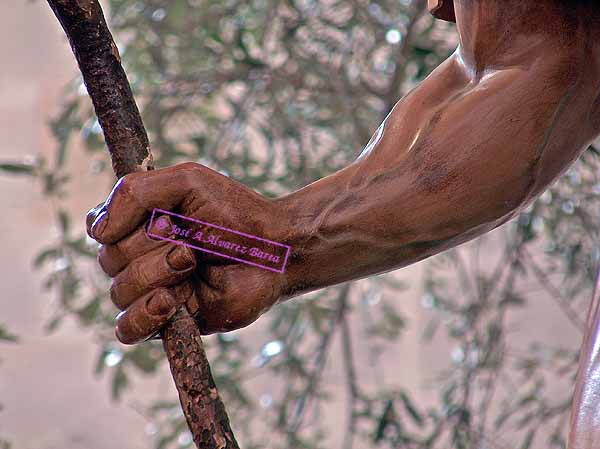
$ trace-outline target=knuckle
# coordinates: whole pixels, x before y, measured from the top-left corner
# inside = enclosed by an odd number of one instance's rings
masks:
[[[112,303],[120,310],[124,310],[124,308],[119,298],[118,290],[118,284],[114,281],[113,280],[109,289],[109,296],[111,300]]]
[[[138,178],[146,173],[139,172],[135,172],[122,176],[117,182],[113,188],[106,202],[106,203],[109,208],[112,203],[113,198],[117,196],[129,198],[130,197],[134,197],[135,191],[135,187],[138,183]]]
[[[121,310],[125,310],[135,299],[139,297],[142,292],[138,284],[132,283],[128,278],[124,278],[119,276],[113,280],[109,291],[111,300],[115,306]]]
[[[128,274],[129,282],[133,285],[142,286],[152,286],[154,283],[150,273],[153,268],[152,261],[147,260],[143,258],[138,258],[128,265],[126,270]]]
[[[157,288],[144,306],[144,311],[148,320],[149,333],[153,332],[158,327],[162,326],[176,311],[176,306],[177,306],[175,298],[167,288]]]
[[[195,162],[187,161],[189,162],[184,162],[178,165],[178,166],[181,170],[190,171],[196,171],[200,170],[203,166],[200,164]]]
[[[159,300],[170,305],[174,305],[173,295],[171,293],[168,288],[162,287],[160,287],[155,289],[154,297]]]
[[[187,277],[196,266],[196,259],[192,250],[186,246],[177,245],[164,255],[164,258],[170,274],[177,274],[176,278]]]
[[[119,179],[118,184],[119,188],[123,194],[124,193],[128,193],[132,186],[135,173],[131,173],[123,176]]]
[[[203,171],[204,167],[198,163],[192,162],[186,162],[177,166],[181,180],[185,188],[190,188],[194,184],[194,180],[198,179],[198,175]]]
[[[100,267],[104,273],[108,275],[109,274],[107,270],[107,258],[106,249],[104,245],[102,245],[99,249],[97,255],[97,261]]]
[[[113,278],[119,273],[112,267],[116,264],[113,263],[113,251],[109,245],[101,245],[98,251],[97,258],[98,263],[103,272],[110,277]]]

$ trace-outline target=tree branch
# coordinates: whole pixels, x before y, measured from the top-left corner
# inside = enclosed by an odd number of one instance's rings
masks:
[[[104,133],[115,174],[120,177],[132,172],[153,170],[153,161],[148,138],[121,62],[118,50],[108,28],[100,5],[97,0],[47,0],[66,33]],[[193,319],[185,309],[181,309],[163,332],[163,342],[188,425],[198,449],[237,449],[238,445],[231,430],[228,417],[213,380],[201,339],[201,334]]]

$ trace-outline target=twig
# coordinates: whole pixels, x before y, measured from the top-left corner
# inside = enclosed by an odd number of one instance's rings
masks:
[[[118,177],[137,171],[153,170],[153,162],[148,138],[121,62],[118,50],[108,28],[100,5],[97,0],[47,0],[65,31],[77,61],[103,131],[111,157],[113,169]],[[195,443],[199,449],[237,449],[238,445],[231,430],[228,417],[215,385],[201,340],[201,334],[193,319],[185,309],[181,309],[163,332],[163,341],[184,413]]]
[[[356,401],[360,398],[360,393],[358,389],[356,377],[356,372],[354,364],[353,354],[350,329],[347,316],[343,315],[341,319],[342,344],[344,364],[345,368],[348,392],[348,413],[346,431],[342,447],[344,449],[352,449],[355,431],[355,425],[356,421],[355,408]]]
[[[556,302],[563,312],[576,328],[583,332],[585,329],[585,323],[577,313],[571,306],[561,292],[549,279],[537,264],[532,255],[523,247],[523,253],[529,260],[530,266],[534,274],[545,291],[546,290],[549,294],[550,298]]]
[[[310,395],[316,391],[323,369],[326,359],[327,353],[337,326],[341,321],[347,309],[347,298],[351,283],[347,283],[342,288],[336,302],[337,306],[336,314],[333,319],[328,330],[322,336],[315,362],[315,366],[308,380],[307,384],[298,401],[294,415],[288,428],[288,434],[292,435],[296,433],[301,425]]]

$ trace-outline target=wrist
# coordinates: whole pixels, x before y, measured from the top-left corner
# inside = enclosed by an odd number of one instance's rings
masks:
[[[278,215],[283,218],[279,236],[277,241],[290,247],[284,271],[281,275],[282,283],[282,301],[308,292],[312,284],[309,269],[315,254],[310,244],[316,232],[316,215],[314,210],[307,202],[306,193],[296,192],[290,195],[275,200]],[[304,202],[305,206],[300,206]]]
[[[295,192],[274,200],[277,216],[283,217],[282,224],[278,241],[291,247],[284,274],[283,300],[348,280],[348,273],[339,259],[349,260],[353,228],[348,225],[349,210],[356,209],[345,187],[347,183],[347,176],[351,176],[352,165],[332,175],[315,182]]]

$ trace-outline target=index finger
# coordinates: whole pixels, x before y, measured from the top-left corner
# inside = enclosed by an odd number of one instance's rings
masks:
[[[144,221],[148,218],[153,209],[158,208],[168,210],[175,208],[187,197],[190,191],[190,178],[198,173],[199,164],[185,163],[171,167],[147,172],[134,173],[124,176],[116,183],[106,201],[102,204],[88,212],[87,219],[87,231],[90,237],[103,244],[109,244],[114,243],[132,232]]]

